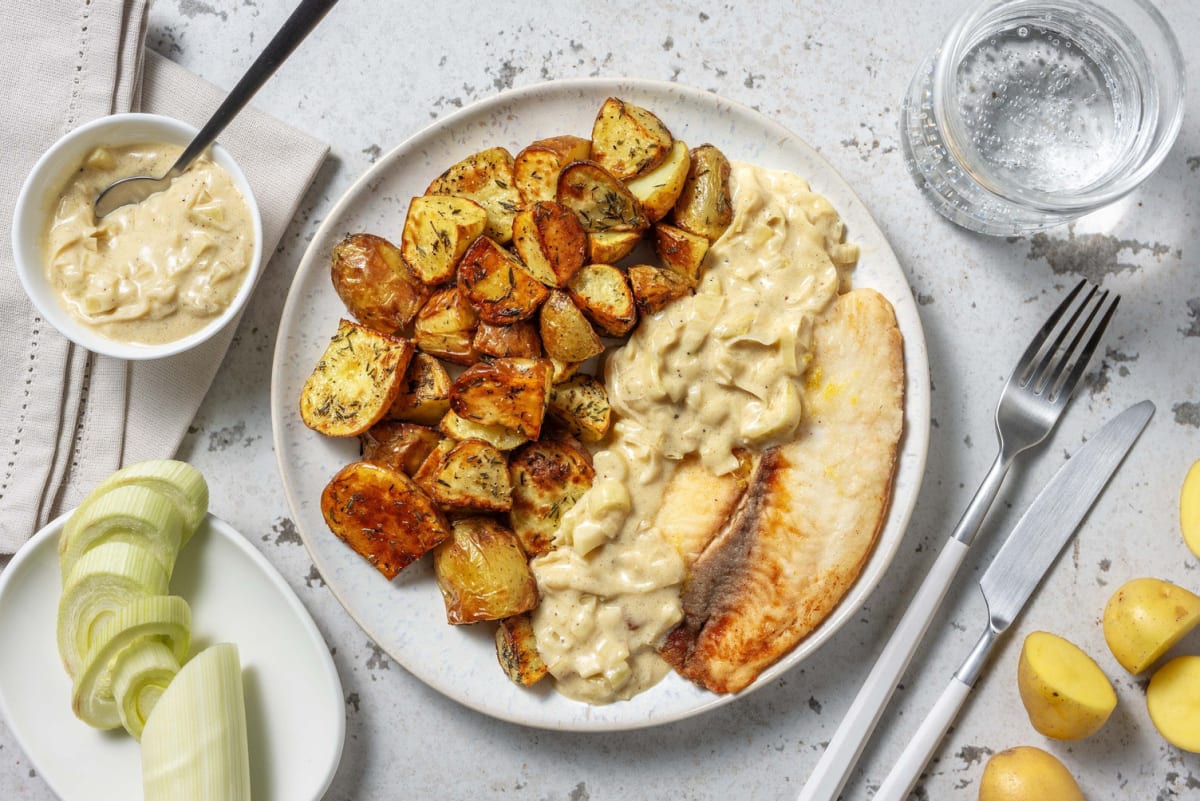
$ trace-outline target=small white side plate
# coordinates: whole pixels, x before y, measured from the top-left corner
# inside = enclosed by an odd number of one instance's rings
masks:
[[[181,553],[170,585],[172,593],[185,597],[193,609],[192,654],[219,641],[238,645],[243,670],[253,795],[257,801],[317,801],[328,788],[341,757],[345,730],[345,711],[341,684],[326,644],[305,608],[275,569],[232,527],[211,515]],[[56,650],[56,619],[61,583],[57,552],[57,539],[68,514],[47,525],[17,553],[0,576],[0,712],[40,776],[63,801],[135,801],[142,798],[140,746],[122,730],[98,732],[75,718],[71,709],[71,684]]]

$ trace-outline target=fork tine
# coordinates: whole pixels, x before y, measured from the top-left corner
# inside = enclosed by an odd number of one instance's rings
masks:
[[[1106,329],[1108,324],[1116,309],[1120,300],[1120,296],[1116,294],[1105,311],[1084,348],[1077,358],[1070,371],[1061,383],[1053,382],[1049,396],[1049,400],[1054,403],[1064,403],[1071,394],[1084,372]],[[1103,304],[1104,298],[1099,302]],[[1081,329],[1080,336],[1084,333]]]
[[[1013,377],[1016,383],[1023,385],[1029,381],[1032,370],[1036,367],[1038,355],[1049,336],[1086,283],[1086,279],[1082,279],[1068,294],[1046,321],[1034,337],[1018,361]]]
[[[1060,377],[1064,374],[1071,362],[1071,358],[1079,344],[1087,333],[1110,293],[1106,291],[1101,294],[1083,322],[1073,328],[1075,334],[1069,345],[1060,352],[1056,353],[1052,364],[1048,364],[1048,369],[1041,382],[1036,388],[1036,392],[1046,392],[1048,396]]]

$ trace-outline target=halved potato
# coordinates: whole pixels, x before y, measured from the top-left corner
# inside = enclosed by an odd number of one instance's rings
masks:
[[[493,324],[501,325],[531,319],[545,299],[549,291],[544,285],[529,274],[519,260],[488,237],[477,238],[459,263],[458,288],[477,310],[481,319]]]
[[[1176,747],[1192,753],[1200,753],[1200,655],[1181,655],[1170,660],[1154,673],[1146,690],[1146,702],[1149,715],[1154,726],[1167,741]]]
[[[567,290],[572,300],[596,326],[609,336],[619,337],[629,332],[637,322],[637,307],[627,279],[622,271],[608,264],[590,264],[581,269],[569,282]]]
[[[592,376],[580,374],[552,387],[548,411],[573,434],[586,442],[600,441],[608,432],[611,421],[611,407],[604,384]]]
[[[583,451],[565,441],[544,440],[525,444],[511,455],[508,468],[513,493],[509,521],[524,550],[531,557],[550,551],[562,516],[591,487],[595,472]]]
[[[490,362],[480,362],[467,369],[454,381],[451,391],[451,407],[458,416],[480,424],[499,426],[516,431],[528,439],[538,439],[547,405],[553,369],[547,359],[500,358]]]
[[[552,290],[541,310],[539,318],[539,330],[547,356],[566,362],[581,362],[602,352],[604,347],[592,326],[567,293],[560,290]]]
[[[504,147],[493,147],[474,153],[451,167],[431,183],[425,195],[450,195],[468,198],[476,202],[486,211],[487,217],[486,235],[502,244],[510,241],[512,232],[512,220],[523,205],[514,180],[512,155]]]
[[[573,210],[578,216],[585,230],[590,233],[611,231],[630,232],[644,231],[650,224],[640,203],[623,183],[599,165],[590,161],[577,161],[564,167],[559,177],[556,195],[557,202]]]
[[[703,260],[711,244],[705,236],[688,232],[676,227],[661,222],[654,225],[654,235],[655,249],[663,266],[687,278],[694,288],[699,282]]]
[[[1116,590],[1105,606],[1102,621],[1105,639],[1116,660],[1131,673],[1138,674],[1152,665],[1176,643],[1200,624],[1200,596],[1182,587],[1161,579],[1147,577],[1131,579]]]
[[[454,521],[451,535],[434,550],[434,568],[437,584],[443,595],[448,622],[454,625],[507,618],[533,609],[538,601],[536,582],[514,534],[500,523],[488,517],[470,517]]]
[[[413,198],[409,206],[401,239],[401,253],[406,264],[419,279],[428,285],[435,286],[452,281],[455,277],[458,262],[470,244],[483,233],[487,225],[487,214],[483,207],[468,198],[452,196],[431,195]]]
[[[417,351],[412,357],[401,383],[401,387],[388,413],[389,418],[417,423],[428,426],[435,426],[449,408],[450,379],[446,370],[435,356]]]
[[[712,242],[721,236],[732,221],[733,209],[729,183],[731,167],[723,153],[712,144],[705,144],[692,150],[688,178],[674,208],[674,221],[676,226],[692,233],[702,235]]]
[[[475,350],[481,354],[494,357],[512,357],[537,358],[542,356],[543,351],[539,333],[535,324],[530,321],[522,321],[508,325],[495,325],[482,320],[477,326],[473,343]]]
[[[592,135],[591,159],[622,180],[629,179],[652,170],[665,160],[674,140],[671,133],[659,118],[645,108],[610,97],[602,105],[593,124]]]
[[[381,462],[412,476],[443,438],[440,433],[429,427],[397,420],[384,420],[377,423],[361,435],[363,460]]]
[[[1018,662],[1018,686],[1019,694],[1033,727],[1044,736],[1062,740],[1073,740],[1087,737],[1098,731],[1110,717],[1117,704],[1117,697],[1109,679],[1093,659],[1075,644],[1063,638],[1045,631],[1035,631],[1026,636]]]
[[[461,417],[451,409],[443,417],[439,424],[439,430],[448,437],[458,441],[470,439],[479,439],[488,442],[502,451],[510,451],[529,440],[525,436],[515,430],[496,425],[482,424]]]
[[[588,233],[590,261],[596,263],[614,264],[629,255],[642,240],[644,234],[640,231],[604,231]]]
[[[514,180],[523,203],[527,206],[537,201],[555,199],[558,177],[563,167],[573,161],[585,160],[590,156],[591,140],[569,135],[564,135],[535,141],[518,153],[514,160]]]
[[[497,657],[500,665],[510,680],[521,686],[531,686],[545,677],[548,673],[548,668],[537,650],[536,638],[528,613],[523,613],[500,620],[496,633]]]
[[[307,426],[327,436],[342,437],[356,436],[367,430],[386,414],[400,391],[403,376],[414,351],[412,341],[391,336],[342,318],[335,334],[301,390],[300,415]]]
[[[667,157],[658,167],[626,182],[627,187],[639,201],[651,221],[656,221],[664,217],[672,210],[686,183],[691,163],[691,156],[687,144],[679,140],[675,140]]]
[[[453,285],[434,293],[418,313],[413,329],[416,344],[425,353],[461,364],[471,364],[478,360],[478,355],[473,347],[474,331],[478,318],[475,308]]]
[[[355,233],[346,237],[332,249],[331,276],[335,290],[352,316],[363,325],[388,334],[396,333],[407,326],[427,299],[429,291],[404,263],[400,250],[384,238],[369,233]]]
[[[401,570],[448,537],[450,530],[445,517],[413,480],[400,471],[377,462],[362,461],[349,464],[337,473],[322,492],[321,507],[323,515],[332,532],[365,558],[390,580]]]
[[[513,246],[529,274],[547,286],[561,288],[587,260],[589,249],[588,238],[577,215],[570,209],[553,201],[538,201],[520,212],[513,221]]]
[[[429,482],[430,494],[433,500],[443,508],[504,512],[512,507],[512,491],[505,456],[494,446],[482,440],[471,439],[457,443],[440,457],[438,468]]]
[[[648,315],[658,312],[671,302],[692,293],[692,284],[686,277],[669,269],[652,265],[633,265],[627,272],[633,295],[641,314]]]
[[[1185,543],[1196,557],[1200,557],[1200,461],[1196,461],[1190,468],[1185,476],[1180,492],[1180,525]]]

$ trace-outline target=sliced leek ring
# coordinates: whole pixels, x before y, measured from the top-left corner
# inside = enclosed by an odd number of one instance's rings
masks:
[[[100,483],[84,501],[85,505],[117,487],[135,485],[155,490],[170,498],[175,504],[183,519],[184,525],[180,546],[184,546],[207,516],[209,501],[209,492],[207,483],[202,473],[190,464],[178,460],[161,459],[139,462],[121,469]]]
[[[84,553],[101,542],[116,541],[145,545],[153,554],[170,577],[182,539],[183,520],[174,503],[168,496],[146,487],[130,485],[117,487],[85,503],[69,518],[59,539],[60,564],[65,584],[75,564]]]
[[[183,598],[176,596],[149,596],[135,600],[103,623],[80,671],[75,677],[72,701],[73,712],[81,720],[94,728],[111,729],[122,725],[118,706],[112,692],[112,666],[119,653],[142,637],[159,637],[169,647],[177,662],[184,662],[190,646],[191,609]]]
[[[140,740],[145,723],[161,696],[180,669],[179,662],[171,650],[161,640],[143,637],[119,653],[112,667],[112,689],[122,725],[136,739]]]
[[[168,575],[152,552],[140,545],[126,542],[109,541],[99,544],[82,555],[68,576],[59,603],[57,621],[57,638],[59,653],[69,675],[73,677],[78,673],[104,621],[113,616],[122,608],[138,598],[149,595],[165,595],[168,588]]]

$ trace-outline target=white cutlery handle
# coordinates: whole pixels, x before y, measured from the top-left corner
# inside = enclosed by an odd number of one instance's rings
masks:
[[[925,767],[958,713],[971,689],[970,685],[954,677],[902,753],[897,762],[873,797],[873,801],[905,801]]]
[[[890,638],[800,794],[799,801],[835,801],[891,697],[965,557],[969,546],[952,536],[944,547]]]

